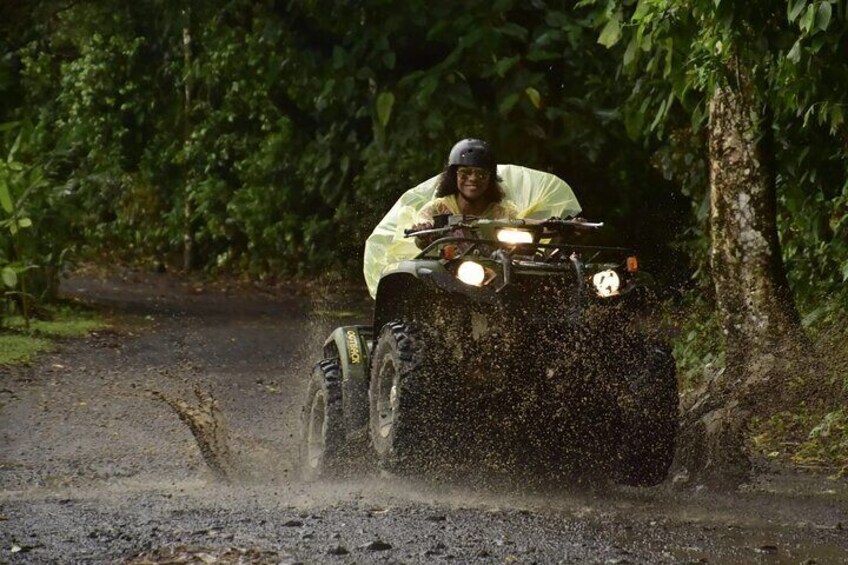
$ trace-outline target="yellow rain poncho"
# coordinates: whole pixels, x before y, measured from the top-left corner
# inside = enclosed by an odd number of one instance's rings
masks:
[[[416,256],[420,251],[414,243],[414,238],[404,238],[404,230],[414,225],[419,211],[434,198],[439,179],[438,175],[404,193],[380,222],[366,241],[363,268],[368,290],[372,297],[376,297],[377,288],[380,277],[387,266]],[[566,182],[552,174],[515,165],[499,165],[497,170],[506,198],[517,206],[519,218],[545,219],[554,216],[573,216],[579,214],[581,208],[572,190]]]

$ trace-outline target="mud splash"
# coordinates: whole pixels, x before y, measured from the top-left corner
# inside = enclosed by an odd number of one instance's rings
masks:
[[[218,402],[210,393],[201,389],[199,385],[194,385],[193,391],[198,401],[196,407],[181,399],[173,398],[160,391],[151,391],[154,397],[164,402],[173,409],[183,423],[187,425],[196,441],[204,460],[218,479],[227,482],[232,482],[245,478],[247,472],[238,466],[230,451],[228,427]]]

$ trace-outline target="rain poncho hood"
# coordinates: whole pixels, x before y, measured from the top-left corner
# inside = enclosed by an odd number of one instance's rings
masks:
[[[439,179],[438,175],[405,192],[380,222],[366,241],[363,268],[368,290],[372,297],[376,297],[378,283],[382,274],[388,266],[403,260],[415,257],[420,251],[414,243],[414,238],[404,238],[404,230],[415,224],[419,211],[435,197]],[[563,180],[552,174],[515,165],[499,165],[497,169],[506,198],[517,206],[519,218],[545,219],[554,216],[575,216],[582,210],[570,186]]]

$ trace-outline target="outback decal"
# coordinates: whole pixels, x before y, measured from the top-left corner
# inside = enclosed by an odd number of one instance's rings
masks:
[[[354,330],[347,330],[346,335],[349,360],[350,364],[357,364],[361,363],[361,352],[357,332]]]

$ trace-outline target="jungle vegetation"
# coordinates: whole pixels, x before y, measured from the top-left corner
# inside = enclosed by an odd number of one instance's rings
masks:
[[[713,400],[693,403],[684,433],[706,439],[690,465],[705,467],[716,454],[752,449],[738,442],[754,437],[754,447],[775,454],[774,435],[795,434],[795,449],[779,450],[803,463],[848,466],[846,311],[848,306],[848,44],[845,0],[638,0],[410,2],[314,0],[147,0],[131,3],[114,0],[6,0],[0,8],[0,266],[6,308],[26,311],[55,297],[59,273],[75,260],[128,261],[159,268],[234,272],[257,278],[307,276],[332,268],[358,272],[364,238],[401,192],[440,171],[450,145],[462,137],[479,136],[491,141],[502,161],[553,171],[573,185],[587,216],[611,224],[615,238],[638,242],[645,264],[663,280],[677,332],[675,348],[684,384]]]

